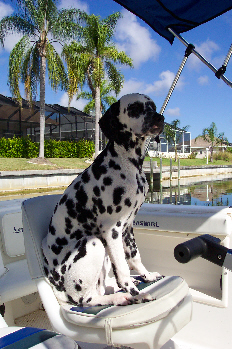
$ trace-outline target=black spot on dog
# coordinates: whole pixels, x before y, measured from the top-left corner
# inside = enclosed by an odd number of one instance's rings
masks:
[[[63,248],[63,246],[58,246],[54,244],[51,246],[51,250],[52,250],[54,254],[59,255],[61,252]]]
[[[130,294],[133,296],[135,296],[139,294],[140,293],[133,288],[130,288]]]
[[[85,208],[86,204],[87,204],[88,198],[87,194],[83,187],[84,186],[80,186],[80,188],[76,191],[76,195],[75,196],[77,200],[76,206],[76,210],[78,211],[83,208]]]
[[[91,296],[90,298],[88,298],[86,302],[88,303],[91,302],[92,298]]]
[[[115,170],[121,170],[121,167],[118,163],[117,165],[115,161],[111,159],[109,162],[109,168],[113,168]]]
[[[135,118],[139,118],[144,111],[144,103],[137,101],[133,103],[128,105],[127,110],[129,118],[130,117]]]
[[[111,177],[104,177],[103,182],[104,185],[107,186],[111,185],[113,181]]]
[[[57,245],[61,246],[68,245],[68,242],[66,238],[65,237],[61,238],[57,237],[59,238],[56,238],[56,241]]]
[[[78,229],[77,230],[73,232],[70,236],[70,239],[74,239],[75,238],[77,240],[81,239],[83,235],[83,234],[82,230]]]
[[[122,223],[120,222],[122,221],[118,221],[116,224],[117,227],[120,227]]]
[[[101,186],[101,190],[104,191],[105,191],[105,186]]]
[[[75,301],[74,300],[68,293],[67,295],[68,301],[69,303],[74,305],[78,305],[79,304]]]
[[[61,205],[65,203],[68,197],[66,194],[65,195],[64,194],[60,200],[59,205]]]
[[[79,303],[82,307],[83,301],[83,297],[80,297],[79,299]]]
[[[73,227],[72,223],[69,217],[66,217],[65,219],[65,223],[66,229],[65,227],[65,232],[68,236],[70,234],[71,230]]]
[[[50,222],[49,228],[49,232],[53,235],[55,235],[56,231],[56,230],[52,224]]]
[[[122,207],[121,206],[117,206],[116,209],[116,213],[119,213],[122,209]]]
[[[103,206],[103,202],[101,198],[95,199],[97,198],[93,197],[92,200],[94,204],[98,207],[99,213],[103,214],[104,213],[106,212],[106,208]]]
[[[118,155],[116,151],[115,150],[114,146],[114,142],[109,142],[107,146],[107,148],[109,151],[112,157],[118,157]]]
[[[122,179],[126,179],[126,177],[123,173],[120,175]]]
[[[100,196],[100,190],[98,186],[95,186],[93,189],[94,194],[98,197]]]
[[[58,265],[58,260],[57,259],[53,259],[53,265],[56,266]]]
[[[44,271],[46,276],[48,276],[49,273],[47,267],[44,266]]]
[[[135,153],[139,156],[141,156],[142,155],[141,150],[141,148],[136,148]]]
[[[54,280],[54,281],[58,281],[60,278],[60,276],[58,272],[54,269],[52,270],[51,271],[52,276]]]
[[[65,274],[67,266],[66,268],[66,264],[62,264],[64,265],[61,267],[61,273],[64,274]]]
[[[70,216],[72,218],[76,218],[77,214],[77,212],[75,210],[75,205],[73,200],[72,199],[68,199],[67,201],[66,199],[66,204],[68,216]]]
[[[113,202],[115,206],[119,205],[122,199],[123,194],[125,193],[125,189],[122,187],[116,187],[113,192]]]
[[[113,239],[117,239],[119,234],[118,233],[113,227],[112,232],[112,237]]]
[[[76,291],[78,291],[78,292],[82,290],[82,287],[78,284],[76,284],[75,287]]]
[[[81,177],[84,183],[88,183],[90,180],[90,176],[88,172],[89,171],[85,171],[85,173],[84,171]]]
[[[107,206],[107,213],[111,215],[113,211],[112,206]]]
[[[74,257],[73,262],[74,263],[76,263],[79,259],[83,258],[86,254],[86,247],[87,239],[83,239],[83,240],[80,247],[78,252],[76,256]]]
[[[130,254],[127,252],[125,252],[125,256],[126,260],[129,260],[130,258]]]
[[[107,173],[107,169],[105,165],[102,165],[103,162],[106,155],[107,155],[107,152],[106,147],[98,156],[95,160],[91,167],[92,171],[93,174],[96,180],[99,180],[102,174],[106,174]]]
[[[69,251],[65,256],[62,261],[61,264],[67,263],[66,262],[69,258],[71,255],[71,251]]]
[[[128,198],[126,198],[124,202],[126,206],[130,207],[132,204],[130,199]]]

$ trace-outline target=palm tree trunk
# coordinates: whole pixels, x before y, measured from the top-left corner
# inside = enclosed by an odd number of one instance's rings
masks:
[[[95,157],[97,157],[99,153],[99,123],[101,111],[100,110],[100,88],[98,85],[95,89]]]
[[[46,58],[43,54],[41,57],[41,61],[40,80],[40,141],[39,156],[40,158],[44,158],[44,143],[45,123],[45,82],[46,62]]]

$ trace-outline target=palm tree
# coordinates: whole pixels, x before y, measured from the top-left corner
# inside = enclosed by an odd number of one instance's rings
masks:
[[[102,114],[106,112],[107,108],[117,101],[117,99],[113,96],[109,94],[115,89],[112,85],[107,83],[107,80],[103,80],[102,82],[101,80],[100,91],[100,114],[102,118]],[[85,113],[89,114],[93,111],[95,111],[95,99],[93,99],[92,92],[83,91],[78,94],[77,99],[83,98],[89,101],[86,105],[83,110]]]
[[[120,13],[118,12],[101,20],[99,16],[85,14],[84,19],[86,24],[83,28],[82,39],[80,43],[73,41],[70,45],[66,45],[63,50],[63,54],[67,63],[70,82],[70,88],[68,92],[70,101],[77,91],[76,82],[81,80],[86,81],[91,91],[92,97],[95,102],[95,156],[97,156],[99,152],[99,121],[101,113],[101,98],[100,93],[101,83],[107,74],[108,79],[112,85],[115,93],[118,94],[123,85],[123,76],[120,71],[116,68],[115,64],[122,64],[132,67],[132,61],[123,51],[119,52],[113,43],[112,40],[117,21],[120,17]]]
[[[163,133],[168,143],[173,142],[175,150],[175,163],[177,160],[177,144],[180,140],[181,135],[190,127],[188,125],[182,128],[179,127],[180,123],[180,120],[176,119],[169,124],[165,124],[164,128]]]
[[[81,13],[78,9],[58,10],[56,6],[56,0],[18,0],[19,9],[19,13],[11,16],[4,17],[0,22],[0,41],[3,46],[6,35],[11,32],[17,32],[22,34],[22,37],[12,50],[9,59],[9,84],[12,96],[21,102],[20,81],[24,84],[27,99],[31,102],[36,97],[38,82],[40,87],[40,146],[39,157],[44,159],[44,141],[45,119],[45,88],[46,66],[47,66],[49,82],[54,90],[67,88],[67,75],[62,61],[59,55],[53,46],[53,42],[63,42],[77,38],[79,26],[78,21],[81,17]]]

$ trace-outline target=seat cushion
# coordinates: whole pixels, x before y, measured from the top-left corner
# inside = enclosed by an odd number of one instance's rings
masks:
[[[62,308],[62,312],[67,321],[74,323],[81,326],[96,328],[106,328],[106,322],[110,321],[112,329],[123,329],[134,327],[139,327],[149,323],[157,321],[163,318],[177,306],[181,303],[184,298],[189,294],[189,289],[187,284],[181,277],[175,276],[168,276],[154,282],[148,283],[141,282],[138,286],[138,289],[150,294],[155,300],[149,302],[124,306],[117,306],[113,305],[107,306],[101,306],[83,307],[73,306],[68,309]]]
[[[0,329],[0,348],[15,349],[15,348],[28,349],[33,347],[35,349],[46,349],[50,348],[63,349],[78,349],[78,345],[71,339],[55,332],[34,328],[28,327],[24,328],[14,327],[6,327]]]

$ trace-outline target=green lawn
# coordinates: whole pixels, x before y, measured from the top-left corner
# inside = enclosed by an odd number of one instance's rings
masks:
[[[49,158],[46,165],[37,164],[29,163],[30,159],[20,158],[0,158],[0,171],[9,171],[32,170],[42,170],[65,169],[84,169],[90,165],[90,163],[84,162],[88,159],[70,158]],[[206,159],[180,159],[180,166],[201,166],[206,165]],[[233,162],[228,162],[221,160],[219,160],[212,163],[209,162],[209,165],[231,165]],[[163,158],[161,163],[165,166],[170,166],[170,159]],[[160,163],[160,158],[154,158],[152,159],[157,162],[158,167]],[[172,165],[177,166],[173,159]],[[148,161],[151,159],[148,157],[144,160]]]
[[[84,161],[88,159],[70,158],[51,158],[47,159],[49,163],[45,165],[29,163],[30,159],[20,158],[0,158],[0,171],[9,171],[32,170],[42,170],[65,169],[84,169],[90,165]]]
[[[206,161],[206,159],[180,159],[180,166],[207,166]],[[208,165],[220,165],[218,166],[225,165],[232,165],[232,162],[230,162],[222,160],[219,160],[215,161],[215,159],[212,163],[209,161]],[[170,159],[163,158],[162,161],[162,165],[166,166],[170,166]],[[157,166],[161,165],[160,164],[160,159],[158,158],[151,158],[155,161],[157,161]],[[173,166],[178,166],[178,162],[175,162],[173,158],[172,163]],[[147,161],[151,160],[150,159],[148,156],[144,159]]]

